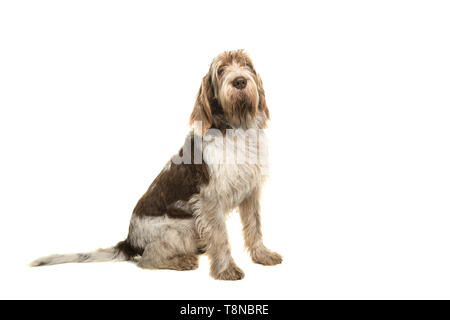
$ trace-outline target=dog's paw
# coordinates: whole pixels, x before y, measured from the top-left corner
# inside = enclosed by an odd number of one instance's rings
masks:
[[[264,247],[251,251],[252,262],[268,266],[272,266],[274,265],[281,264],[283,259],[281,255],[268,249]]]
[[[216,274],[212,272],[212,277],[217,280],[239,280],[243,279],[245,275],[243,271],[237,266],[233,263],[231,265],[224,270]]]

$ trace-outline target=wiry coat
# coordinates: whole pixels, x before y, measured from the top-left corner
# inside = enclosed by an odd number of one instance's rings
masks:
[[[138,202],[133,212],[127,238],[114,247],[88,253],[69,255],[55,255],[39,259],[31,264],[35,266],[69,262],[80,262],[118,260],[135,260],[140,267],[153,269],[162,268],[181,270],[195,269],[198,265],[198,255],[205,252],[211,260],[211,274],[215,279],[234,280],[240,279],[245,275],[236,265],[231,256],[225,224],[226,215],[238,207],[243,225],[245,243],[254,262],[269,265],[281,263],[281,256],[267,249],[262,241],[259,200],[261,189],[267,170],[266,138],[262,130],[266,125],[269,115],[261,79],[256,72],[250,59],[242,50],[225,52],[214,59],[207,74],[203,79],[191,117],[192,130],[178,154],[168,163]]]

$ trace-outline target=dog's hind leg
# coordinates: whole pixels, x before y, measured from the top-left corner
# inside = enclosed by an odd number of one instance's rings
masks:
[[[186,224],[177,224],[176,222],[172,224],[165,224],[159,232],[153,236],[145,248],[141,258],[138,264],[139,267],[147,269],[161,269],[184,270],[193,270],[198,268],[198,240],[194,229],[186,228]]]
[[[193,270],[198,268],[198,255],[193,253],[189,254],[185,253],[180,253],[176,251],[167,250],[167,248],[161,249],[161,247],[167,246],[167,243],[159,242],[154,245],[148,245],[141,259],[138,263],[138,266],[145,269],[168,269],[184,271],[185,270]]]

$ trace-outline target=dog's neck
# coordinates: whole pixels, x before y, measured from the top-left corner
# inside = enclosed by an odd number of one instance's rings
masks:
[[[242,119],[239,117],[232,117],[230,120],[225,114],[222,107],[218,104],[213,104],[212,107],[213,123],[211,128],[220,130],[223,133],[225,133],[227,129],[240,129],[244,130],[253,129],[263,129],[266,118],[264,112],[259,112],[253,117],[247,115],[246,119]]]

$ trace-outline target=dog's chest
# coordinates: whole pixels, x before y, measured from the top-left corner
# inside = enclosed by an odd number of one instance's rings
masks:
[[[208,142],[204,144],[203,155],[205,161],[209,168],[211,179],[209,189],[214,192],[227,207],[233,207],[237,205],[250,194],[253,190],[261,185],[267,173],[268,166],[267,161],[266,138],[262,131],[249,133],[241,130],[225,135],[216,135]]]

